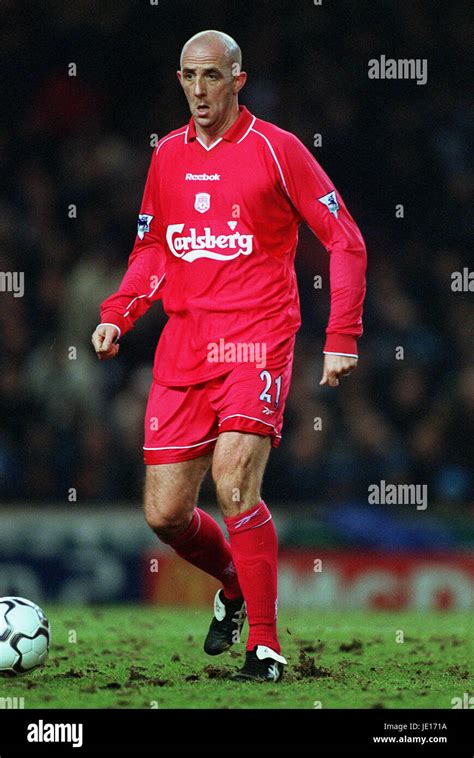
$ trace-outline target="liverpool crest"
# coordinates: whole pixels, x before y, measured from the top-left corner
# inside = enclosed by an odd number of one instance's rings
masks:
[[[197,211],[201,213],[205,213],[210,207],[210,193],[197,193],[195,198],[195,202],[194,207]]]

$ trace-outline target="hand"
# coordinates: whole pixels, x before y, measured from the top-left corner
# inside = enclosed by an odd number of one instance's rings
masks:
[[[102,325],[97,327],[92,336],[91,340],[98,358],[101,360],[106,360],[115,357],[119,351],[119,345],[114,343],[113,341],[119,334],[118,328],[112,325]]]
[[[339,384],[339,377],[348,375],[353,369],[357,367],[357,358],[352,357],[326,354],[324,357],[323,375],[319,385],[328,385],[332,387],[337,387]]]

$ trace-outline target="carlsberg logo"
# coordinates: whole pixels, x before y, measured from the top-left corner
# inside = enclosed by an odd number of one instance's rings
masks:
[[[166,238],[170,251],[177,257],[191,263],[200,258],[209,258],[214,260],[225,261],[236,258],[241,255],[250,255],[253,250],[253,235],[243,234],[237,232],[227,235],[223,234],[217,235],[211,234],[211,227],[204,228],[204,234],[198,236],[196,228],[189,228],[189,235],[181,235],[186,224],[175,224],[167,226]],[[236,251],[229,253],[220,253],[215,249]],[[237,222],[228,222],[232,225]]]

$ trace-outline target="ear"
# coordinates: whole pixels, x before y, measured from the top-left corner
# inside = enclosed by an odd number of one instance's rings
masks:
[[[234,94],[236,94],[240,92],[240,91],[244,86],[247,80],[247,73],[242,71],[235,77],[234,82]]]
[[[182,86],[182,75],[181,70],[178,70],[176,73],[179,81]]]

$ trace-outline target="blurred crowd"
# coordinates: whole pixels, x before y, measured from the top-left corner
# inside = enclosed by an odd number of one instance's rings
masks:
[[[24,297],[0,291],[0,491],[3,499],[99,502],[140,498],[143,478],[142,427],[155,345],[166,318],[158,303],[122,342],[118,358],[103,364],[95,358],[89,338],[99,320],[99,304],[120,283],[135,236],[136,219],[150,155],[150,140],[186,123],[190,117],[175,75],[182,43],[198,30],[217,27],[235,36],[241,45],[249,81],[240,98],[253,113],[297,134],[330,174],[363,232],[369,253],[368,288],[358,370],[336,390],[319,387],[329,302],[327,253],[306,227],[302,227],[297,262],[303,320],[297,343],[293,381],[281,447],[272,453],[263,493],[269,500],[307,501],[366,500],[370,482],[427,483],[430,502],[469,502],[472,496],[474,382],[472,293],[452,291],[451,274],[473,264],[468,258],[472,177],[469,159],[474,119],[463,79],[471,30],[456,2],[439,10],[423,1],[313,5],[276,0],[251,3],[162,0],[156,5],[119,0],[29,3],[3,1],[0,47],[3,118],[0,127],[0,272],[24,272]],[[380,55],[428,59],[428,83],[368,80],[367,61]],[[323,289],[314,289],[314,276],[323,275]],[[322,134],[322,147],[313,147],[314,134]]]

